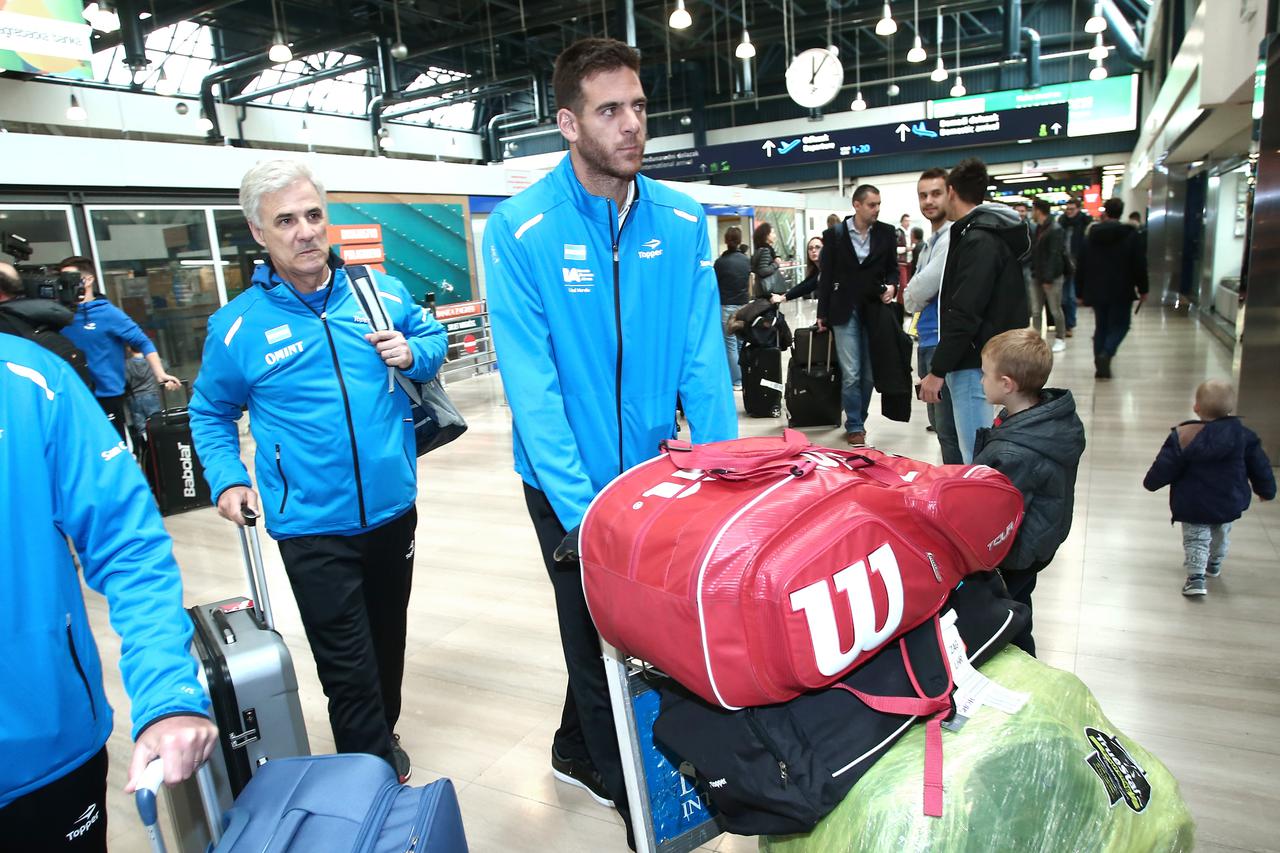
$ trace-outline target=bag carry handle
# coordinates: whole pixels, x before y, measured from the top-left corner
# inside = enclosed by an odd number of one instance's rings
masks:
[[[666,439],[659,444],[677,467],[683,470],[701,470],[720,475],[750,475],[766,470],[777,470],[803,466],[806,461],[795,458],[812,446],[807,436],[799,430],[785,428],[782,437],[762,437],[751,440],[749,447],[739,440],[737,449],[730,450],[725,447],[726,442],[696,445],[684,440]]]
[[[239,527],[242,550],[251,599],[261,616],[265,627],[270,630],[274,630],[274,621],[267,588],[264,563],[257,528],[258,514],[247,506],[242,506],[241,511],[246,525]]]

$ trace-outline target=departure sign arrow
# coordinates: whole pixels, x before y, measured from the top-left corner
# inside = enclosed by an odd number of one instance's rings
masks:
[[[910,130],[908,126],[904,124],[899,124],[893,131],[899,136],[900,142],[905,142],[906,137]]]
[[[1062,129],[1062,125],[1058,121],[1049,126],[1054,135],[1059,135],[1060,130]]]
[[[771,140],[767,140],[760,146],[765,152],[767,158],[772,158],[774,150],[778,146]]]

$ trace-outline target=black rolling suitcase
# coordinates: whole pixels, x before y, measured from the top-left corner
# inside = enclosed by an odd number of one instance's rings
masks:
[[[146,429],[147,442],[142,452],[143,469],[162,515],[166,516],[211,506],[210,490],[194,450],[187,406],[169,407],[161,386],[161,398],[164,408],[147,418]]]
[[[247,525],[239,530],[250,596],[227,599],[187,609],[194,626],[192,652],[197,657],[199,678],[209,693],[220,742],[209,761],[217,813],[227,810],[258,769],[272,759],[311,754],[299,698],[297,680],[289,649],[274,628],[256,524],[258,515],[245,510]],[[182,851],[204,851],[215,834],[208,824],[209,807],[203,801],[195,777],[184,783],[165,789],[175,835]]]
[[[834,349],[834,333],[830,330],[820,332],[813,328],[797,329],[794,335],[794,343],[788,368],[785,395],[789,427],[836,426],[841,425],[843,416],[841,394],[842,379]]]
[[[777,417],[781,415],[782,385],[781,350],[775,347],[748,345],[739,350],[739,360],[742,377],[743,406],[746,414],[752,417]]]

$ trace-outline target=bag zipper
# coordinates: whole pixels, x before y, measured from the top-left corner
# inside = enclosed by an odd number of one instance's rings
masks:
[[[393,801],[398,792],[405,789],[400,783],[389,783],[379,793],[372,806],[367,813],[366,819],[359,832],[351,849],[359,853],[372,850],[375,841],[391,810]]]
[[[782,757],[781,752],[771,737],[767,735],[764,729],[755,718],[754,708],[746,708],[743,713],[748,726],[775,760],[779,771],[781,787],[785,790],[789,783],[789,774],[788,765]]]
[[[66,615],[66,634],[71,658],[88,698],[93,718],[97,721],[96,703],[86,675],[77,652],[72,632],[72,618],[69,611]]]
[[[281,456],[281,446],[277,443],[275,446],[275,460],[278,474],[283,485],[283,494],[278,514],[283,515],[286,507],[289,491],[289,487],[287,479],[283,471]]]
[[[618,453],[618,470],[620,475],[625,471],[624,452],[624,438],[622,400],[623,362],[623,346],[621,308],[620,273],[620,248],[621,231],[625,224],[625,219],[621,226],[617,224],[617,216],[614,212],[614,203],[612,199],[606,201],[612,239],[612,265],[614,288],[615,328],[617,339],[616,373],[615,380],[615,394],[619,444]],[[627,219],[631,218],[629,211]]]
[[[431,816],[436,810],[440,797],[428,797],[419,793],[420,803],[410,827],[409,837],[405,841],[404,853],[416,853],[419,842],[424,840],[429,826]]]

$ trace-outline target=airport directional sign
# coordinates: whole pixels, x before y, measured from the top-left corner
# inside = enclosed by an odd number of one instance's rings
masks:
[[[1024,139],[1039,140],[1065,137],[1068,112],[1067,104],[1047,105],[900,122],[889,124],[811,133],[793,137],[777,137],[651,154],[645,156],[643,171],[648,176],[662,179],[709,176],[728,172],[886,155],[972,147]]]

